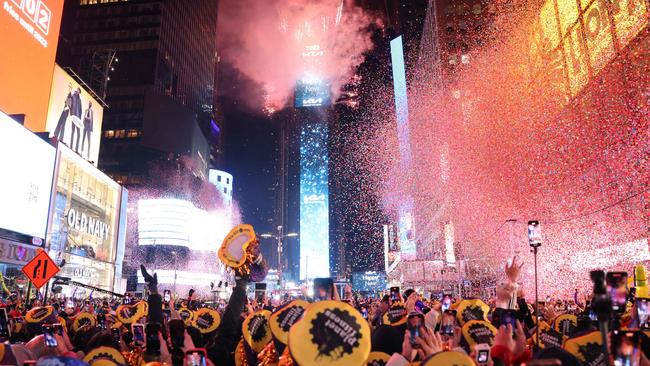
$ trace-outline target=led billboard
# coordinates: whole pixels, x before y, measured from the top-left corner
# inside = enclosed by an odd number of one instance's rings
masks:
[[[364,272],[356,272],[352,273],[352,282],[353,290],[358,291],[371,292],[382,291],[388,289],[388,283],[387,278],[385,273],[381,272],[369,271]]]
[[[295,108],[308,107],[328,106],[331,102],[329,85],[328,85],[320,80],[303,79],[297,83],[295,90]]]
[[[33,131],[44,132],[44,123],[46,119],[50,89],[61,21],[61,17],[64,0],[3,0],[0,12],[0,37],[2,48],[0,54],[0,110],[8,114],[25,114],[25,126]]]
[[[50,230],[50,250],[56,255],[63,253],[109,263],[114,263],[116,257],[122,187],[106,175],[65,146],[58,144],[58,164],[52,210],[52,222]]]
[[[94,97],[59,66],[55,64],[45,130],[49,132],[50,137],[54,137],[61,141],[85,159],[97,165],[101,135],[101,131],[103,115],[103,107]]]
[[[209,251],[216,252],[223,239],[227,235],[227,231],[233,226],[229,208],[212,212],[208,212],[196,207],[190,201],[175,199],[143,199],[138,201],[138,244],[142,246],[153,245],[181,246],[196,251]]]
[[[324,277],[329,277],[329,227],[328,174],[328,152],[327,148],[328,136],[328,128],[327,123],[320,123],[306,122],[301,126],[300,147],[300,279]]]
[[[0,228],[39,238],[45,238],[54,168],[55,158],[55,148],[50,145],[16,122],[5,114],[0,111],[0,169],[4,178],[0,180],[0,201],[2,205],[0,212]]]
[[[614,1],[596,0],[590,1],[582,0],[578,3],[572,0],[547,0],[538,15],[533,21],[530,31],[530,67],[533,75],[544,82],[554,84],[560,89],[566,89],[566,93],[572,97],[578,94],[589,81],[590,69],[593,77],[616,56],[617,47],[624,48],[648,23],[648,10],[646,0],[620,0]],[[569,82],[564,88],[565,80]]]

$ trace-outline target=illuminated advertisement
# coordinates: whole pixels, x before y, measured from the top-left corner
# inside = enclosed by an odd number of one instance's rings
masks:
[[[301,126],[300,147],[300,279],[324,277],[329,277],[329,227],[328,174],[328,153],[327,149],[328,135],[328,128],[326,123],[305,123]]]
[[[385,269],[386,273],[392,272],[396,267],[399,262],[400,258],[400,249],[397,225],[393,224],[383,224],[384,248]]]
[[[190,201],[175,199],[143,199],[138,201],[138,244],[142,246],[157,245],[179,246],[198,251],[209,251],[216,252],[223,239],[232,226],[228,208],[211,212],[197,208]]]
[[[59,276],[69,277],[74,280],[88,285],[111,290],[114,279],[115,271],[115,267],[110,263],[95,260],[67,253],[62,253],[61,258],[65,259],[66,263],[61,269]],[[78,288],[76,295],[78,297],[83,297],[83,291]]]
[[[295,91],[295,107],[299,108],[304,107],[328,106],[331,102],[329,85],[320,80],[315,80],[303,79],[297,83]]]
[[[49,135],[62,142],[85,159],[97,165],[101,135],[103,112],[103,107],[93,96],[60,67],[56,65],[54,71],[49,106],[45,128]]]
[[[356,272],[352,273],[352,282],[353,290],[358,291],[370,292],[381,291],[386,290],[388,286],[387,281],[386,274],[382,272],[366,271],[368,272]]]
[[[400,36],[390,41],[395,104],[397,124],[397,130],[400,158],[400,164],[407,172],[411,162],[409,122],[409,116],[405,67],[402,38]],[[415,259],[416,253],[416,248],[414,236],[413,207],[412,197],[405,197],[399,208],[398,217],[398,228],[402,259]]]
[[[616,47],[624,48],[648,23],[648,12],[646,0],[622,0],[614,1],[596,0],[590,1],[582,0],[578,2],[570,0],[547,0],[540,12],[531,29],[530,46],[530,64],[533,75],[544,75],[538,78],[548,83],[548,77],[554,78],[552,84],[559,86],[565,82],[561,79],[566,75],[569,83],[567,93],[575,97],[589,80],[589,67],[596,74],[616,56]],[[618,41],[618,45],[614,43],[614,33]]]
[[[67,254],[107,263],[112,265],[116,260],[121,204],[122,187],[71,150],[59,143],[58,156],[58,165],[54,195],[53,199],[50,244],[50,250],[57,256]],[[102,264],[96,265],[103,268]]]
[[[44,122],[46,118],[50,88],[60,28],[62,11],[64,0],[2,0],[2,8],[0,12],[0,37],[2,48],[0,55],[0,109],[7,114],[25,114],[25,124],[30,130],[39,132],[44,131]]]
[[[26,235],[43,239],[46,235],[46,231],[56,151],[53,147],[0,111],[0,166],[4,179],[0,179],[0,201],[2,205],[0,212],[0,228]]]

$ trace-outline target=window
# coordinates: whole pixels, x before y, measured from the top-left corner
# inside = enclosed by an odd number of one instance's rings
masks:
[[[446,32],[450,34],[454,32],[455,30],[452,23],[447,23],[446,28]]]
[[[463,53],[467,53],[469,51],[469,47],[468,44],[464,43],[462,43],[461,46],[461,50]]]
[[[454,42],[448,42],[448,47],[449,51],[454,51],[456,48],[456,43]]]
[[[458,63],[458,59],[456,55],[451,55],[449,58],[449,64],[452,65],[456,65]]]
[[[124,138],[125,136],[125,132],[127,132],[123,129],[119,129],[121,130],[116,130],[115,133],[115,138]]]
[[[218,175],[217,178],[217,182],[221,182],[221,175]]]
[[[227,187],[224,187],[224,194],[227,194]]]
[[[136,129],[129,129],[127,132],[127,137],[131,138],[135,138],[139,136],[140,136],[140,131]]]
[[[226,184],[230,184],[229,178],[226,178]]]
[[[463,54],[461,57],[461,63],[464,64],[469,64],[470,60],[470,56],[467,54]]]
[[[109,139],[114,137],[115,135],[115,131],[113,130],[108,130],[104,132],[104,136],[105,138],[109,138]]]
[[[481,5],[480,3],[477,3],[473,5],[473,9],[472,10],[475,15],[477,15],[481,14],[482,10]]]

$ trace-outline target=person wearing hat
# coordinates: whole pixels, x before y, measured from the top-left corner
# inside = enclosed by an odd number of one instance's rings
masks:
[[[152,275],[148,273],[145,267],[141,263],[140,269],[149,290],[149,295],[147,299],[148,308],[147,321],[147,325],[152,324],[164,325],[164,319],[162,309],[162,298],[158,291],[157,273]],[[162,328],[158,335],[160,347],[156,350],[147,348],[143,354],[143,360],[147,362],[158,361],[165,362],[171,364],[172,360],[167,346],[167,342],[163,339],[163,332],[165,332],[165,328]]]

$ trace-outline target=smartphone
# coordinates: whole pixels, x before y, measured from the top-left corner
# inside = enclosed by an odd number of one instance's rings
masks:
[[[532,221],[528,221],[528,235],[529,245],[533,247],[537,247],[541,245],[542,241],[541,229],[540,226],[539,221],[533,220]]]
[[[413,314],[408,316],[407,323],[407,328],[410,334],[410,343],[413,348],[418,348],[422,347],[417,343],[416,337],[420,337],[420,329],[424,323],[424,316],[421,314]]]
[[[333,299],[332,295],[333,287],[333,282],[332,278],[315,278],[313,283],[314,289],[314,297],[316,301],[329,300]]]
[[[11,330],[9,325],[7,313],[6,308],[0,308],[0,338],[7,340],[11,337]]]
[[[145,345],[145,338],[144,325],[135,323],[132,326],[133,342],[136,347],[141,347]]]
[[[391,302],[399,301],[400,299],[400,287],[396,286],[390,288],[390,298]]]
[[[101,330],[105,330],[106,328],[106,319],[105,314],[99,314],[96,316],[97,320],[97,325]]]
[[[474,347],[476,363],[479,365],[487,364],[489,362],[490,356],[490,350],[491,348],[489,344],[483,343],[482,344],[478,344]]]
[[[206,366],[206,350],[201,348],[199,349],[195,349],[187,350],[185,353],[184,366]]]
[[[363,318],[367,320],[368,318],[368,309],[365,307],[364,306],[361,310],[361,314]]]
[[[451,294],[444,294],[443,297],[441,304],[441,309],[443,312],[448,311],[451,305],[451,301],[452,299]]]
[[[613,330],[611,337],[611,354],[614,360],[614,366],[636,366],[640,364],[640,354],[639,350],[640,340],[640,331]]]
[[[255,298],[259,305],[263,303],[266,292],[267,284],[265,283],[255,283]]]
[[[641,329],[646,330],[650,329],[650,299],[646,298],[637,298],[636,301],[637,317],[640,330]]]
[[[90,302],[89,300],[85,300],[84,304],[84,308],[83,308],[85,312],[90,312]]]
[[[52,324],[45,324],[42,326],[43,334],[44,338],[46,347],[57,347],[58,343],[55,337],[54,338],[54,333]]]
[[[452,310],[447,310],[443,313],[440,328],[440,335],[453,336],[454,334],[454,330],[456,326],[456,312]]]
[[[184,346],[184,336],[185,328],[183,322],[175,321],[169,322],[169,335],[171,339],[172,349],[176,349],[181,350]]]
[[[606,282],[607,290],[609,294],[612,301],[612,310],[619,313],[623,313],[626,309],[627,295],[627,272],[608,272],[606,275]]]
[[[119,328],[115,328],[111,329],[111,334],[116,343],[119,344],[121,343],[121,332]]]
[[[510,324],[513,330],[513,334],[516,328],[517,318],[517,314],[515,310],[509,309],[508,310],[504,310],[501,315],[501,318],[497,328],[502,325],[506,326]]]
[[[146,348],[148,353],[153,354],[160,354],[160,342],[159,335],[161,331],[161,323],[148,323],[145,330],[146,340]]]
[[[56,334],[62,337],[63,337],[63,327],[61,323],[53,323],[52,326],[54,334]]]

